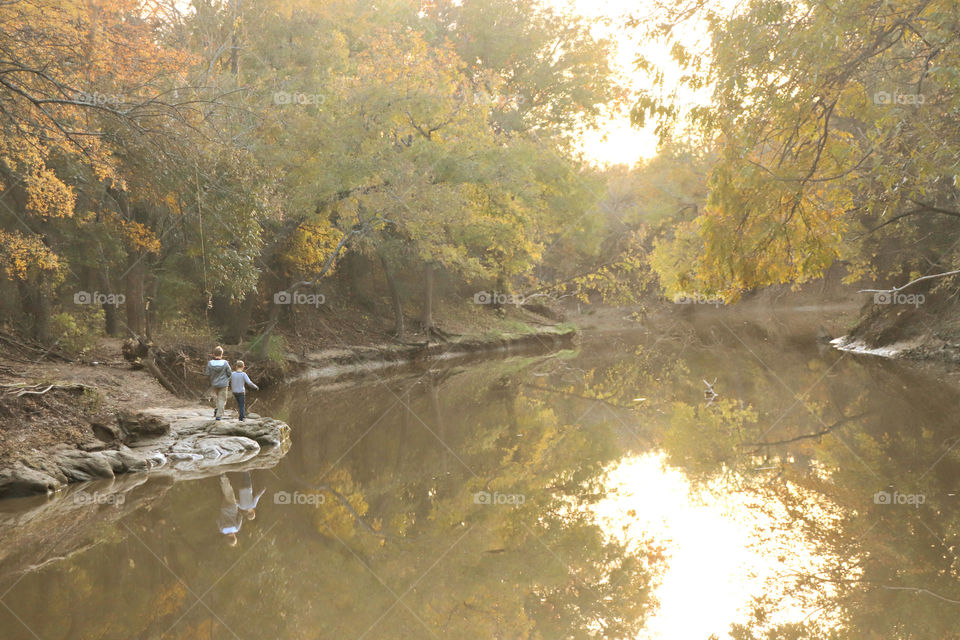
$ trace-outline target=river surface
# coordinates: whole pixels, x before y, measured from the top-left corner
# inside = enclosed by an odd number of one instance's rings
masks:
[[[64,496],[5,501],[0,507],[4,551],[0,551],[0,639],[130,639],[135,638],[276,640],[622,638],[651,640],[797,638],[960,639],[960,562],[957,557],[960,462],[959,395],[930,371],[881,359],[842,353],[817,342],[812,331],[796,332],[721,315],[702,322],[679,321],[659,328],[587,333],[578,349],[381,371],[347,383],[304,378],[254,398],[251,410],[287,421],[293,429],[292,447],[275,467],[176,482],[148,476],[73,488]],[[230,496],[240,496],[248,485],[260,498],[254,511],[234,510]]]

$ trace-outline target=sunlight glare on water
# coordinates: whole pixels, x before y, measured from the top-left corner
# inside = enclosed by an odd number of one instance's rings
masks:
[[[716,486],[700,489],[694,487],[682,472],[667,465],[663,453],[655,452],[623,459],[610,469],[607,482],[610,494],[593,509],[608,535],[623,540],[652,540],[653,544],[664,547],[668,565],[653,593],[660,605],[637,640],[689,640],[709,638],[712,633],[725,638],[732,623],[745,621],[751,599],[776,588],[776,577],[790,571],[823,563],[799,535],[784,535],[783,531],[774,532],[776,525],[773,518],[749,507],[745,498]],[[797,620],[811,613],[787,596],[779,615],[780,621]]]

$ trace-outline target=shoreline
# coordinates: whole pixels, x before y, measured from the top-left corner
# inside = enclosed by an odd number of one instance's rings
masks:
[[[47,438],[20,439],[4,434],[0,442],[0,498],[57,493],[78,482],[162,472],[173,477],[210,474],[239,463],[252,463],[263,450],[289,448],[289,426],[252,413],[245,430],[226,427],[241,425],[228,411],[226,421],[212,421],[207,404],[168,392],[148,371],[124,360],[115,344],[84,364],[32,363],[22,372],[0,376],[0,404],[18,390],[27,390],[26,401],[52,397],[47,414],[61,414],[61,409],[90,403],[96,410],[74,416],[68,432],[51,420],[34,421],[25,430]],[[281,362],[271,361],[279,375],[263,386],[303,379],[346,383],[382,372],[431,363],[534,352],[551,352],[577,346],[585,332],[630,327],[625,319],[629,309],[607,308],[592,316],[582,316],[577,326],[568,323],[552,325],[521,333],[493,332],[452,337],[449,341],[420,344],[372,343],[294,353],[288,348]],[[857,331],[843,331],[840,320],[848,314],[836,313],[828,326],[842,336],[829,341],[832,349],[918,364],[951,361],[940,353],[923,353],[915,341],[877,348],[858,340]],[[733,316],[827,310],[824,305],[776,308],[750,302],[725,311]],[[725,310],[698,310],[680,309],[682,319],[713,316]],[[145,437],[135,433],[138,423],[157,425],[158,421],[169,426]],[[199,389],[198,377],[185,369],[184,388]],[[274,424],[270,436],[255,432],[265,424]],[[669,306],[652,312],[653,322]],[[248,362],[266,368],[269,362],[253,360]],[[849,303],[835,311],[853,311]],[[139,455],[153,446],[151,455]]]
[[[420,363],[446,361],[478,356],[535,351],[552,351],[574,346],[579,342],[582,334],[580,328],[549,328],[531,333],[517,334],[506,334],[488,337],[469,336],[443,343],[436,343],[424,346],[363,346],[320,350],[289,359],[298,370],[286,379],[328,379],[334,381],[346,378],[362,377],[378,371],[403,367]]]
[[[0,499],[40,494],[53,495],[76,483],[161,472],[177,476],[218,473],[225,468],[255,461],[268,452],[276,464],[290,446],[290,428],[285,423],[250,413],[246,422],[239,422],[228,412],[223,421],[214,421],[207,406],[167,392],[150,374],[122,360],[117,352],[110,361],[68,365],[36,363],[21,374],[4,376],[3,400],[15,409],[44,414],[19,424],[20,429],[0,442]],[[305,377],[336,380],[358,378],[380,370],[398,368],[419,363],[516,352],[558,350],[577,344],[581,330],[564,324],[526,333],[459,337],[447,342],[419,345],[372,345],[318,351],[298,356],[287,353],[285,361],[289,366],[279,383]],[[67,407],[77,411],[63,419]]]

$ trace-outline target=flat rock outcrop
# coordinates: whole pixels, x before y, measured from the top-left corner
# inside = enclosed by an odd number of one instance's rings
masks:
[[[61,446],[33,452],[6,468],[0,469],[0,498],[55,492],[70,483],[113,478],[119,474],[163,470],[182,475],[206,475],[212,470],[242,463],[259,455],[264,448],[286,451],[289,442],[290,426],[280,421],[251,414],[244,421],[228,418],[218,421],[211,416],[209,410],[159,409],[146,409],[138,413],[120,412],[114,424],[92,424],[93,439],[80,446]]]

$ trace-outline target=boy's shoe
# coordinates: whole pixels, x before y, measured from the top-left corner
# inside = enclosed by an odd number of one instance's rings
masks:
[[[215,420],[219,421],[223,418],[219,417],[216,417]]]

